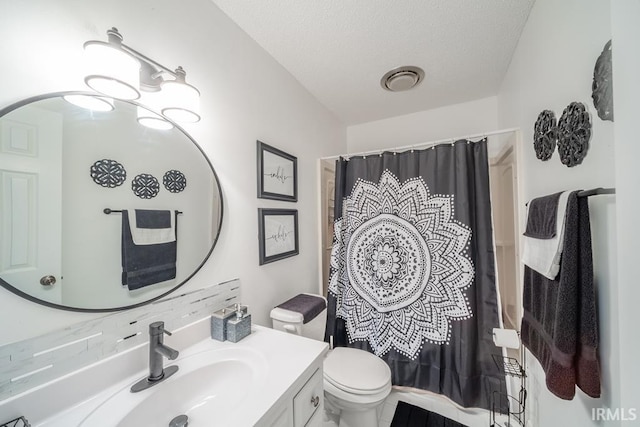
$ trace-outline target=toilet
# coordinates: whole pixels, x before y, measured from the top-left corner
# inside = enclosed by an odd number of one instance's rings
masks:
[[[339,417],[339,427],[374,427],[378,425],[377,409],[384,401],[391,391],[391,372],[389,366],[380,358],[367,351],[344,347],[336,347],[328,353],[323,364],[325,404],[328,418]],[[270,312],[274,329],[283,331],[322,341],[324,337],[326,322],[326,299],[317,295],[301,294],[281,304],[288,308],[276,307]],[[307,322],[304,323],[304,305],[314,304],[316,309],[307,314]],[[323,307],[320,312],[320,301]]]

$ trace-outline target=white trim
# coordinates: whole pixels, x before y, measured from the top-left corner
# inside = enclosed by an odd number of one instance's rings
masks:
[[[317,284],[318,294],[323,296],[323,274],[324,266],[323,262],[324,252],[324,245],[325,237],[323,233],[322,221],[324,221],[324,215],[322,199],[323,195],[322,189],[323,185],[323,173],[322,159],[318,159],[316,163],[316,188],[317,196],[316,200],[317,204],[317,227],[316,231],[318,237],[317,241],[320,242],[317,261],[319,267],[318,272]]]

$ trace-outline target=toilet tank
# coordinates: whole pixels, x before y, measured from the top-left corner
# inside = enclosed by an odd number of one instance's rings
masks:
[[[326,308],[312,319],[305,324],[303,322],[303,314],[277,307],[271,310],[271,315],[273,329],[292,333],[320,341],[324,340],[326,324],[327,312]],[[325,299],[325,307],[326,305],[326,298],[318,295],[312,295]]]

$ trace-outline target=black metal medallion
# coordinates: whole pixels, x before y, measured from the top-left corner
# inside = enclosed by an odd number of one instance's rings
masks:
[[[557,131],[555,114],[549,110],[544,110],[539,115],[534,126],[534,150],[538,159],[545,161],[551,158],[556,146],[557,136]]]
[[[594,105],[598,113],[599,119],[612,121],[614,120],[613,107],[612,66],[612,60],[611,39],[606,44],[602,52],[598,58],[595,65],[592,86],[592,97]]]
[[[132,189],[135,195],[143,199],[150,199],[154,197],[158,194],[159,190],[159,183],[157,179],[152,175],[143,173],[138,175],[133,179],[132,184]]]
[[[561,162],[567,166],[572,167],[581,163],[586,156],[591,134],[591,123],[590,116],[584,104],[577,102],[573,102],[567,106],[558,122],[558,139],[557,144]]]
[[[90,168],[90,175],[95,183],[104,187],[110,188],[114,188],[123,184],[126,179],[126,171],[123,165],[114,160],[108,159],[103,159],[95,162]]]
[[[185,175],[181,172],[177,170],[169,170],[164,174],[163,179],[163,184],[166,189],[172,193],[178,193],[183,191],[186,187],[187,183]]]

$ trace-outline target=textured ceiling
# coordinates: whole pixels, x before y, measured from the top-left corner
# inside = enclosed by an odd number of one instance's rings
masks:
[[[270,54],[322,103],[347,125],[381,119],[496,95],[534,0],[268,0],[211,0]],[[412,91],[394,93],[382,90],[379,79],[389,70],[402,65],[414,65],[425,69],[425,80]]]

